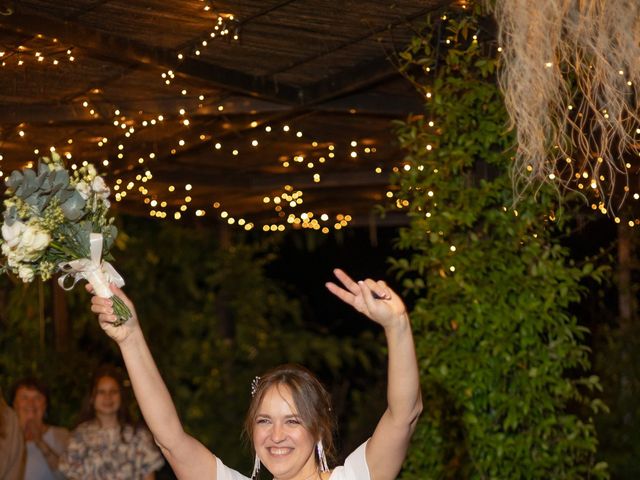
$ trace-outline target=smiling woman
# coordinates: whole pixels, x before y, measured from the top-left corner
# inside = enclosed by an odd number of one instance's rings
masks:
[[[337,268],[335,274],[340,283],[327,282],[326,287],[330,292],[384,329],[389,355],[387,399],[388,404],[371,437],[347,458],[344,465],[328,470],[327,454],[332,450],[332,416],[329,395],[312,373],[301,367],[289,365],[277,367],[253,383],[253,398],[245,425],[255,452],[255,463],[252,479],[258,478],[260,465],[264,464],[276,480],[392,480],[397,477],[407,452],[410,438],[422,409],[417,363],[409,318],[402,300],[382,281],[366,280],[357,282]],[[112,286],[112,290],[127,304],[133,313],[132,320],[117,327],[111,300],[95,296],[92,300],[92,311],[97,314],[101,326],[119,345],[143,414],[157,443],[179,479],[248,480],[245,476],[227,467],[203,445],[184,431],[172,400],[152,357],[141,330],[133,305],[120,289]]]
[[[120,374],[115,368],[103,367],[97,371],[94,377],[90,394],[80,415],[79,425],[72,433],[67,452],[61,457],[60,470],[68,479],[119,480],[152,480],[155,476],[154,472],[165,463],[146,429],[133,427],[124,398],[124,389]]]
[[[61,478],[58,469],[59,460],[68,443],[69,433],[66,428],[48,425],[44,421],[48,407],[48,389],[39,380],[32,378],[25,378],[18,381],[12,389],[13,406],[16,412],[25,439],[26,455],[25,478],[31,480],[53,480],[57,478]]]

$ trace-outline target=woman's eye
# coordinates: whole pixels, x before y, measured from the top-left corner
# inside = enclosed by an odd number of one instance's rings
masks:
[[[294,424],[296,425],[300,424],[300,421],[297,419],[289,419],[287,422],[290,424]]]
[[[256,420],[256,423],[259,424],[264,424],[268,423],[268,419],[262,418],[260,418]]]

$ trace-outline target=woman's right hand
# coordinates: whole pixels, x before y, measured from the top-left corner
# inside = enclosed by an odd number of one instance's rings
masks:
[[[121,289],[112,284],[110,286],[112,292],[123,300],[131,312],[132,316],[124,323],[118,326],[113,325],[117,321],[117,317],[113,311],[112,300],[95,295],[93,288],[89,283],[85,286],[89,292],[93,294],[92,301],[91,310],[98,315],[99,324],[106,333],[119,344],[120,344],[130,337],[131,333],[139,328],[139,324],[136,311],[132,302],[124,293]]]

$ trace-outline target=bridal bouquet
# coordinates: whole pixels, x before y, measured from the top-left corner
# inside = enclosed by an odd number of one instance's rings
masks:
[[[112,218],[107,217],[110,204],[108,197],[111,192],[92,164],[86,164],[70,173],[65,167],[59,155],[53,151],[50,158],[44,157],[40,159],[36,170],[29,168],[13,171],[6,182],[8,198],[4,202],[5,209],[2,227],[1,250],[7,261],[0,271],[11,271],[25,282],[31,282],[36,275],[47,281],[56,271],[63,272],[58,282],[63,289],[70,290],[80,279],[86,279],[93,287],[97,295],[112,299],[115,313],[118,318],[116,325],[121,325],[131,317],[131,313],[122,300],[111,292],[109,283],[123,286],[124,280],[106,260],[112,260],[109,250],[118,234]]]

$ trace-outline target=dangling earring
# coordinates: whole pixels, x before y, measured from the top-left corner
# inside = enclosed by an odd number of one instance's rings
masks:
[[[253,471],[251,476],[251,480],[255,480],[259,477],[258,476],[260,469],[261,463],[260,465],[260,460],[256,452],[254,463]]]
[[[320,470],[321,472],[325,472],[329,471],[329,469],[323,445],[321,440],[319,440],[317,444],[317,452],[319,463]]]

